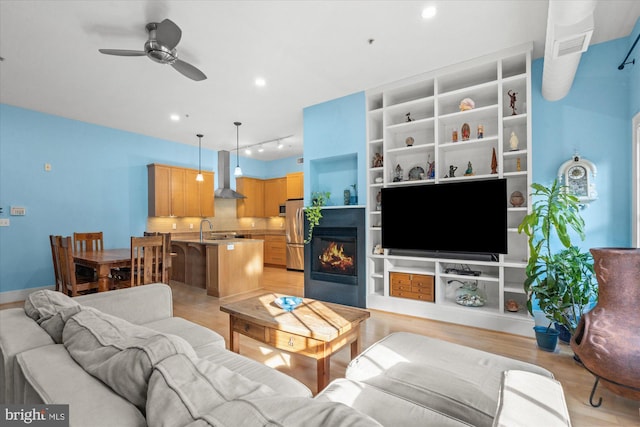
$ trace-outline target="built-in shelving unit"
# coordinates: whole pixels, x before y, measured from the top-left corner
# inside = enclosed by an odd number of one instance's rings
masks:
[[[526,297],[523,287],[528,249],[526,236],[517,233],[518,224],[530,210],[527,197],[531,182],[531,58],[532,44],[527,44],[417,76],[367,91],[367,307],[532,336],[533,320],[525,308]],[[508,204],[507,220],[508,254],[500,254],[498,261],[480,261],[472,259],[449,259],[394,255],[385,249],[375,250],[382,241],[381,214],[378,195],[383,187],[410,185],[445,185],[448,181],[507,178],[507,197],[518,190],[525,196],[525,204],[517,207]],[[390,272],[434,275],[435,302],[428,302],[390,296]],[[461,281],[474,280],[487,296],[486,305],[479,307],[466,307],[455,303],[455,293]],[[480,271],[480,276],[468,276],[450,272],[457,267]],[[461,112],[460,103],[464,98],[471,98],[475,104],[474,108]],[[505,304],[513,299],[521,306],[517,312],[508,311]],[[415,172],[410,180],[409,171],[419,166],[426,172],[416,180]],[[468,163],[472,162],[473,176],[464,176]],[[516,135],[518,142],[517,150],[512,150],[512,132]],[[512,93],[516,93],[515,114],[510,104]],[[450,165],[458,167],[454,177],[449,177]],[[429,165],[433,162],[434,177],[428,177]],[[382,155],[382,165],[374,162],[376,155]],[[469,134],[464,136],[462,126],[468,124]],[[398,168],[402,168],[402,180],[397,179]],[[496,163],[491,162],[495,151]]]

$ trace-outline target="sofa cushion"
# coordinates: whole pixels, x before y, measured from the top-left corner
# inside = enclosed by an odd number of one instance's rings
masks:
[[[514,426],[527,427],[543,426],[548,427],[570,427],[571,424],[562,387],[558,381],[550,378],[526,371],[510,370],[503,373],[498,406],[494,423],[494,427],[510,427]]]
[[[384,426],[402,427],[427,426],[449,427],[472,426],[472,424],[466,423],[430,408],[410,401],[364,383],[346,379],[335,379],[313,399],[319,401],[339,402],[368,415]]]
[[[170,317],[143,324],[144,326],[162,333],[167,334],[177,335],[186,340],[194,349],[198,357],[202,357],[210,352],[209,348],[213,347],[217,349],[225,349],[225,343],[224,338],[219,334],[212,330],[182,318],[178,317]]]
[[[152,329],[130,323],[121,319],[87,307],[67,321],[63,333],[63,341],[72,358],[89,373],[104,382],[117,393],[144,411],[146,405],[147,385],[154,365],[168,356],[179,353],[195,358],[196,354],[191,346],[183,339],[177,336],[160,333]]]
[[[376,421],[340,403],[328,402],[316,402],[309,398],[282,396],[263,384],[259,384],[231,371],[224,367],[202,359],[190,359],[184,355],[179,354],[163,360],[156,365],[149,384],[149,394],[147,402],[147,423],[151,427],[206,426],[270,426],[311,427],[347,425],[356,427],[361,426],[380,426]]]
[[[44,404],[69,404],[69,427],[75,427],[141,427],[146,426],[146,421],[143,415],[136,407],[104,385],[101,381],[84,371],[71,357],[63,345],[53,345],[53,344],[24,351],[16,357],[20,372],[26,384],[20,401],[15,404],[27,403]]]
[[[221,348],[211,348],[209,354],[200,356],[214,363],[220,365],[253,381],[267,385],[279,394],[284,396],[301,397],[312,397],[312,392],[308,387],[294,378],[279,371],[247,357]]]
[[[347,378],[364,382],[461,420],[479,426],[491,426],[496,412],[501,381],[503,371],[513,369],[533,372],[552,378],[552,373],[543,368],[527,363],[460,345],[412,333],[398,332],[389,335],[367,349],[349,363],[346,374]]]
[[[62,343],[62,331],[67,320],[81,310],[81,306],[70,297],[60,292],[53,291],[48,289],[42,289],[29,294],[25,300],[24,310],[27,315],[34,320],[51,336],[55,343]]]

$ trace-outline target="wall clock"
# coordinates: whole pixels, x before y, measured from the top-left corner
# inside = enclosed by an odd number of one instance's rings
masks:
[[[596,165],[576,154],[572,158],[561,165],[558,172],[558,176],[566,191],[576,196],[581,203],[588,203],[598,198],[594,180],[597,170]]]

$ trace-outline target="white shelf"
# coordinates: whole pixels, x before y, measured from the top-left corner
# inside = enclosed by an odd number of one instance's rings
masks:
[[[382,228],[370,226],[367,231],[368,268],[368,308],[387,310],[532,336],[532,320],[524,308],[515,313],[505,311],[504,303],[513,298],[521,305],[526,301],[523,285],[528,255],[527,238],[517,232],[517,225],[530,210],[529,193],[531,182],[531,54],[533,45],[529,43],[490,55],[392,83],[367,92],[367,155],[370,161],[377,152],[383,156],[385,167],[367,167],[369,224],[380,224],[381,212],[377,210],[376,196],[382,188],[421,185],[444,185],[448,183],[471,180],[507,179],[507,199],[513,191],[521,191],[525,197],[525,206],[507,208],[507,237],[509,253],[500,255],[498,262],[466,259],[444,259],[410,256],[390,255],[387,250],[381,255],[372,254],[374,246],[381,243]],[[389,273],[393,271],[435,275],[435,302],[424,302],[389,296]],[[476,281],[487,289],[488,301],[484,307],[467,307],[456,304],[451,295],[453,284],[447,284],[448,280]],[[427,172],[429,162],[435,162],[435,179],[407,180],[408,172],[418,165]],[[444,272],[452,264],[466,264],[482,273],[479,277]],[[470,97],[476,105],[472,110],[460,111],[460,101]],[[508,90],[517,92],[516,114],[512,115]],[[518,150],[510,151],[510,136],[514,131],[519,139]],[[463,142],[461,132],[463,124],[469,124],[471,138]],[[393,182],[396,165],[403,169],[403,181]],[[445,178],[451,165],[456,166],[459,176]],[[463,176],[469,162],[473,163],[473,176]],[[493,152],[497,161],[496,173],[491,173]],[[483,138],[477,138],[480,124],[485,128]],[[453,130],[458,132],[458,141],[452,142]],[[413,146],[406,146],[406,140],[413,137]],[[408,112],[413,121],[406,121]],[[382,176],[383,183],[374,182]],[[436,229],[439,224],[428,224]]]

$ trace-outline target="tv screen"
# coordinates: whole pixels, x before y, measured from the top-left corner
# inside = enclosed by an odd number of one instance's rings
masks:
[[[506,179],[460,181],[448,183],[389,187],[381,189],[381,205],[382,245],[384,249],[415,251],[481,254],[507,254],[507,208]]]

